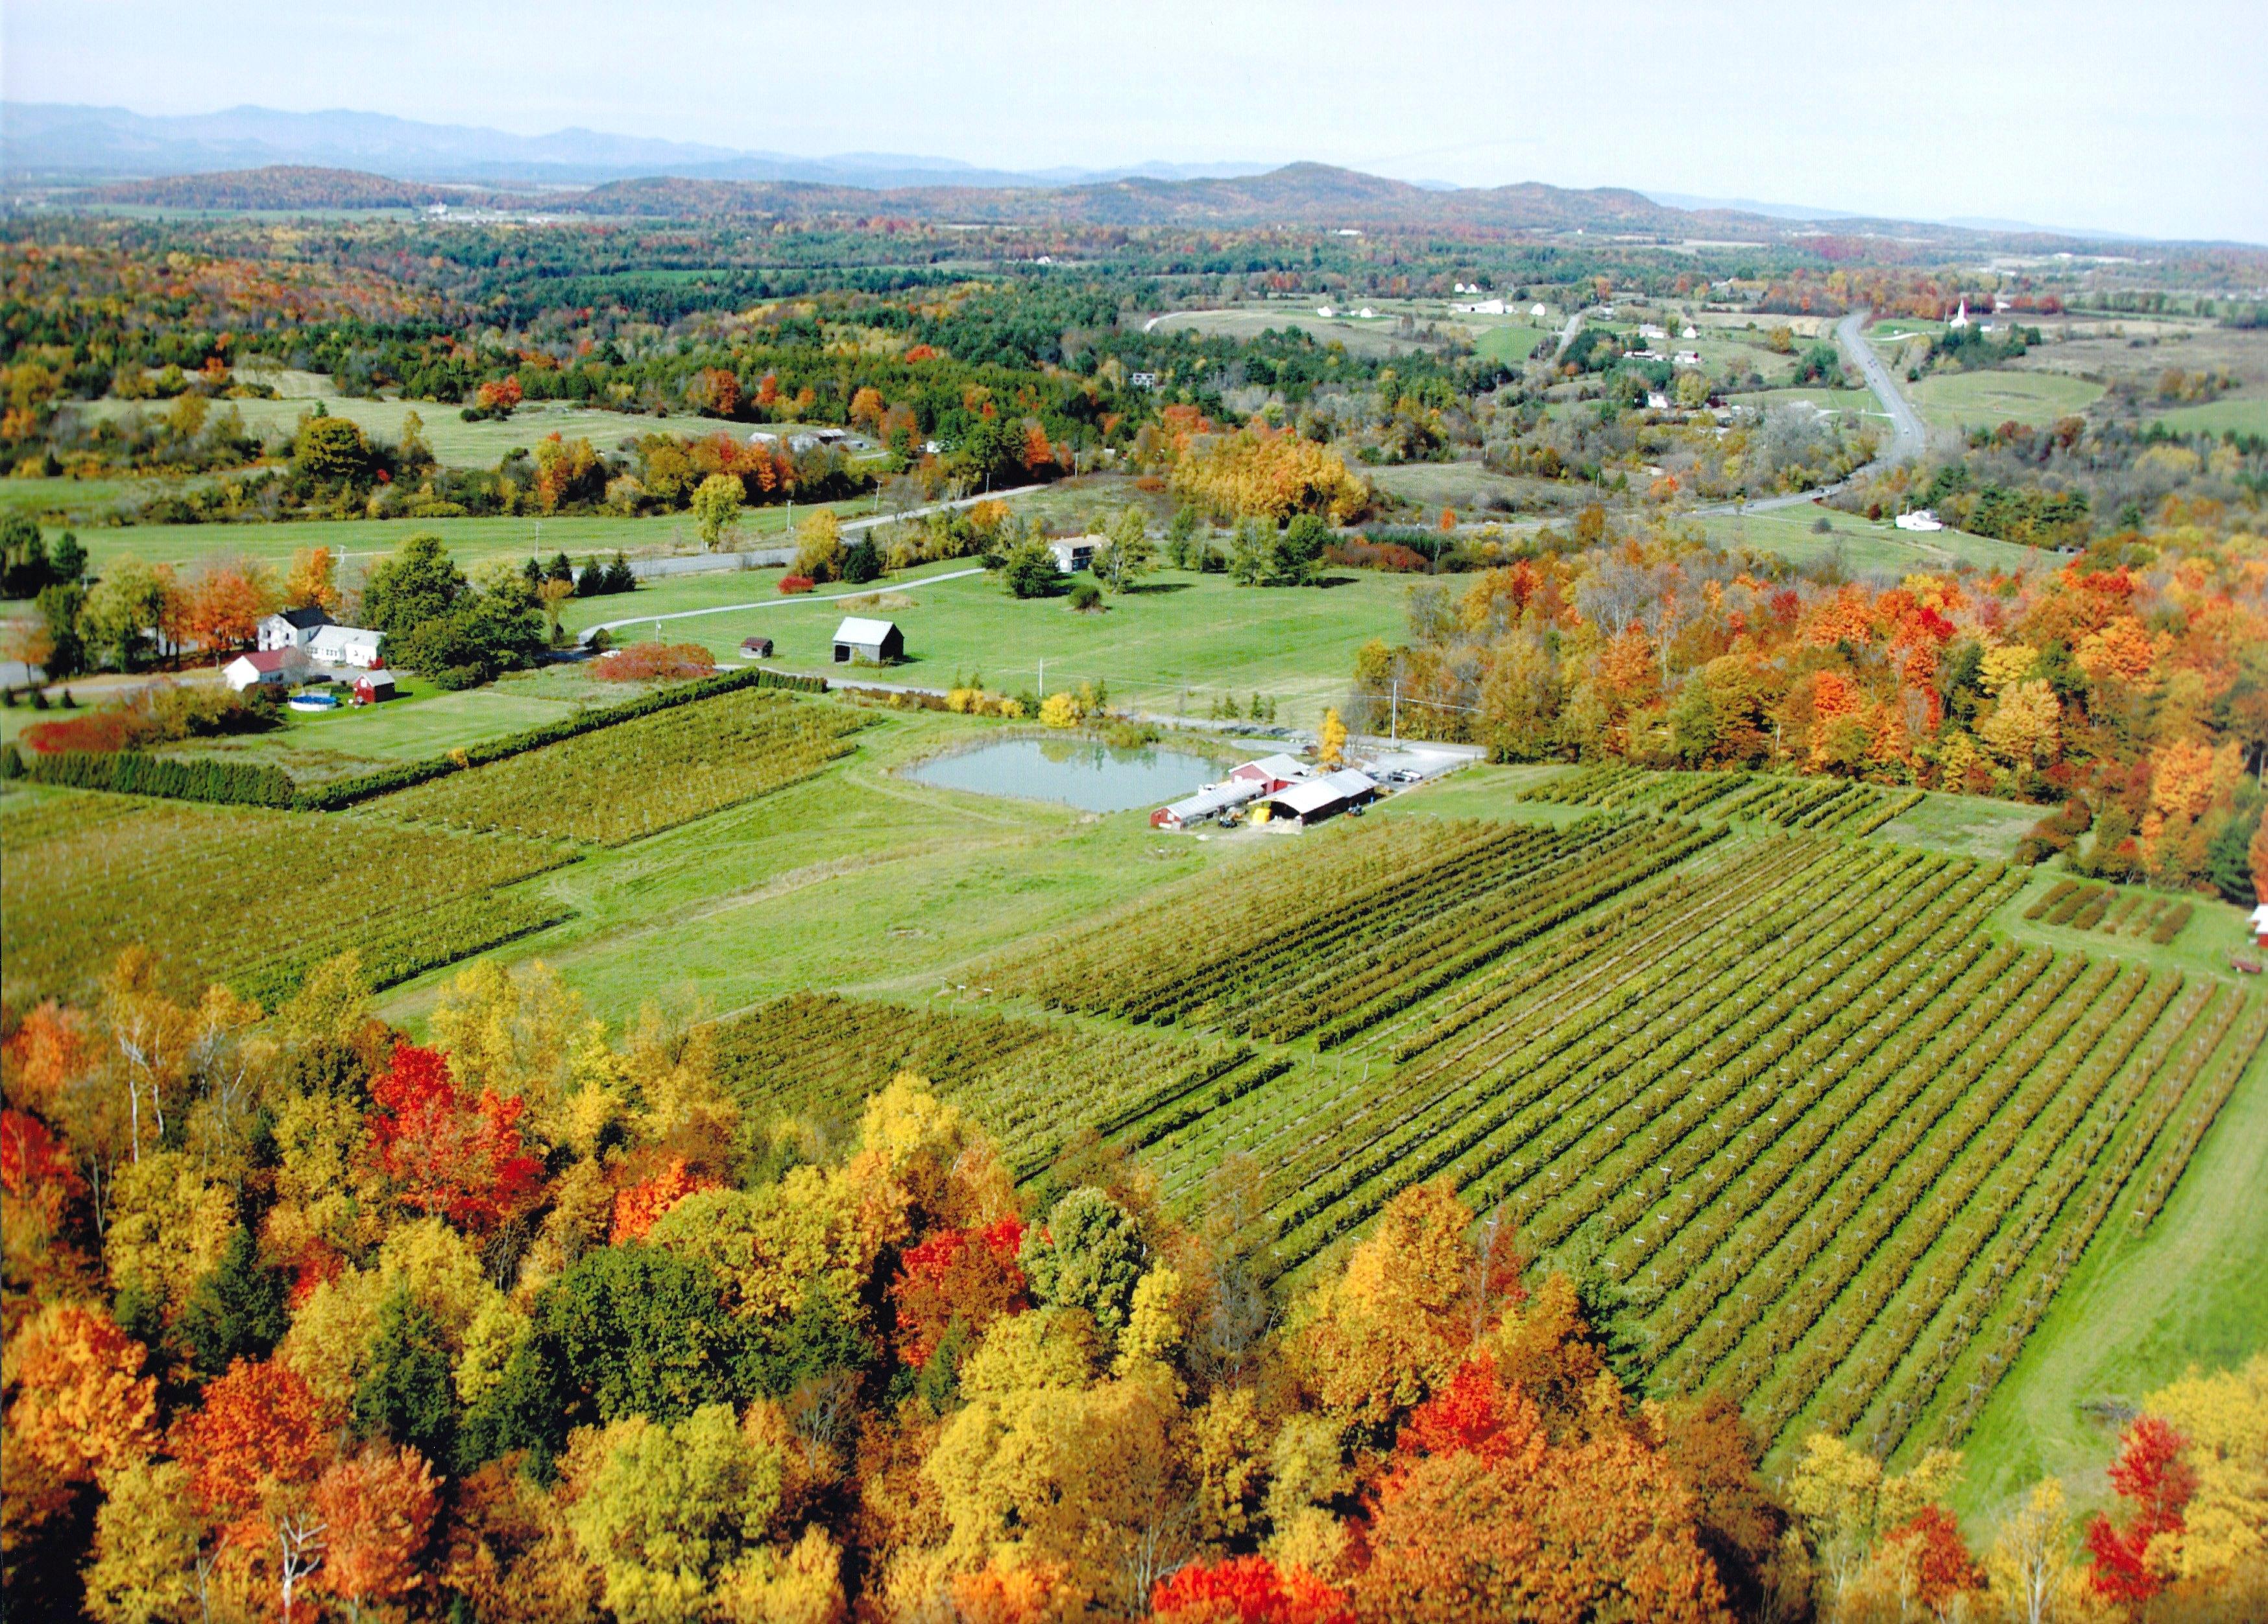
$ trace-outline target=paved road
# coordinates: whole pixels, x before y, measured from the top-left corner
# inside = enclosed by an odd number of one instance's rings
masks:
[[[1917,412],[1899,390],[1891,371],[1866,341],[1860,329],[1869,312],[1861,311],[1845,316],[1837,324],[1836,335],[1846,356],[1854,363],[1891,422],[1891,439],[1871,463],[1862,466],[1844,481],[1808,491],[1715,505],[1695,510],[1700,515],[1764,512],[1809,503],[1844,489],[1852,480],[1918,458],[1926,446],[1926,430]]]
[[[1926,447],[1926,433],[1921,419],[1898,387],[1891,370],[1865,340],[1861,329],[1869,312],[1862,311],[1845,316],[1836,327],[1837,337],[1846,356],[1852,359],[1891,421],[1893,432],[1889,445],[1881,452],[1870,468],[1886,467],[1917,459]]]
[[[1555,356],[1564,354],[1579,332],[1582,322],[1582,313],[1579,311],[1571,313],[1562,329],[1555,347]]]
[[[777,596],[755,602],[728,605],[663,614],[630,616],[587,628],[577,636],[578,644],[587,644],[593,633],[704,615],[740,612],[795,603],[825,602],[873,595],[879,592],[905,590],[985,573],[980,566],[910,580],[876,583],[836,594]]]

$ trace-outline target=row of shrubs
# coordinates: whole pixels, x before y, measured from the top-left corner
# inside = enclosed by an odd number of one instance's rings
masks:
[[[288,807],[297,804],[296,785],[288,774],[275,766],[208,759],[165,757],[129,751],[37,753],[23,753],[12,740],[0,748],[0,778],[18,779],[65,787],[232,805]]]
[[[751,687],[775,687],[806,693],[825,692],[826,680],[754,668],[722,673],[470,746],[451,753],[304,788],[277,767],[208,759],[156,756],[135,752],[23,753],[13,742],[0,747],[0,778],[179,799],[320,812],[340,810],[384,794],[682,704]]]

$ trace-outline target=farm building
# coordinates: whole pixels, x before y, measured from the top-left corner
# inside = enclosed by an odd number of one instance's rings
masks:
[[[1057,569],[1067,575],[1090,568],[1095,550],[1104,539],[1093,533],[1052,540],[1048,544],[1055,557]]]
[[[743,639],[740,650],[744,656],[754,658],[770,658],[773,653],[773,641],[770,636],[752,636]]]
[[[1366,775],[1352,768],[1345,768],[1303,780],[1269,794],[1264,799],[1272,819],[1286,819],[1303,827],[1367,802],[1377,794],[1378,785]]]
[[[1230,776],[1233,781],[1259,783],[1263,793],[1271,793],[1313,775],[1313,768],[1292,756],[1281,753],[1242,764],[1233,770]]]
[[[366,670],[379,667],[381,663],[379,649],[383,635],[374,630],[328,623],[316,630],[306,648],[310,657],[320,664]]]
[[[1234,779],[1204,788],[1196,794],[1152,812],[1150,827],[1168,831],[1178,831],[1214,818],[1226,811],[1261,797],[1268,792],[1257,780]]]
[[[308,663],[306,654],[296,647],[243,653],[224,667],[222,674],[225,684],[238,694],[257,687],[286,685],[306,672]]]
[[[364,672],[354,683],[353,696],[357,704],[372,704],[394,698],[397,692],[395,679],[390,671],[381,668]]]
[[[319,628],[334,624],[328,614],[318,606],[284,610],[264,617],[257,623],[256,650],[264,651],[306,647]]]
[[[2263,903],[2255,908],[2250,920],[2250,927],[2258,944],[2268,948],[2268,903]]]
[[[865,663],[879,665],[895,663],[903,658],[903,637],[893,621],[853,616],[843,619],[833,638],[833,661],[837,664]]]
[[[1911,532],[1936,532],[1944,528],[1942,522],[1928,509],[1921,509],[1897,515],[1893,522],[1897,529]]]

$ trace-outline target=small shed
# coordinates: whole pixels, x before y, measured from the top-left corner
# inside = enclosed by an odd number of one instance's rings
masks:
[[[761,659],[770,658],[773,654],[773,641],[770,636],[752,636],[743,639],[740,650],[745,657]]]
[[[2255,908],[2250,918],[2250,927],[2258,944],[2268,949],[2268,903],[2263,903]]]
[[[353,688],[354,700],[357,704],[372,704],[394,698],[397,691],[395,679],[389,670],[379,668],[364,672],[356,680]]]
[[[903,658],[903,636],[893,621],[870,618],[852,616],[843,619],[833,638],[833,662],[839,664],[863,663],[880,665],[895,663]]]
[[[1357,769],[1344,768],[1293,783],[1266,797],[1273,819],[1289,819],[1302,827],[1366,802],[1376,795],[1378,785],[1369,777]]]
[[[284,686],[306,666],[306,657],[296,648],[257,650],[239,655],[223,668],[223,679],[231,690],[240,693],[257,687]]]
[[[1261,797],[1266,791],[1257,781],[1233,779],[1204,788],[1196,794],[1152,812],[1150,827],[1168,831],[1178,831],[1219,816],[1221,812]]]
[[[1057,569],[1065,575],[1090,568],[1094,553],[1103,539],[1092,533],[1051,540],[1048,544],[1055,558]]]

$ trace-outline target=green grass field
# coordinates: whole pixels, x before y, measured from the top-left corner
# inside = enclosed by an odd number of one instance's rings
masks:
[[[1745,547],[1811,566],[1838,555],[1848,570],[1908,572],[1944,570],[1964,562],[1982,568],[2022,570],[2037,566],[2046,555],[2033,548],[1951,530],[1925,533],[1902,532],[1887,521],[1876,522],[1822,505],[1805,504],[1757,513],[1709,515],[1697,521],[1712,544],[1727,548]],[[1812,528],[1822,517],[1829,522],[1830,533],[1821,535]]]
[[[2258,437],[2268,437],[2268,393],[2231,395],[2212,402],[2169,408],[2154,413],[2153,420],[2172,431],[2185,434],[2204,432],[2219,436],[2231,431]]]
[[[1347,691],[1356,650],[1368,639],[1399,636],[1409,577],[1351,571],[1330,588],[1235,588],[1222,576],[1163,570],[1134,592],[1106,597],[1106,612],[1081,614],[1063,598],[1020,601],[1009,597],[997,577],[980,574],[927,585],[936,574],[972,567],[964,562],[877,584],[874,590],[910,599],[909,606],[860,609],[847,602],[781,599],[774,572],[690,577],[641,590],[627,610],[620,599],[578,600],[563,618],[571,631],[608,621],[697,610],[712,612],[661,622],[665,640],[698,642],[726,659],[737,658],[741,638],[758,634],[774,638],[777,664],[793,670],[829,671],[832,633],[845,614],[873,613],[895,620],[906,636],[907,663],[872,675],[878,680],[940,689],[978,672],[995,691],[1039,687],[1042,661],[1048,689],[1105,681],[1114,704],[1162,713],[1204,716],[1216,694],[1233,693],[1242,704],[1255,691],[1280,702],[1279,721],[1310,725]],[[622,640],[651,638],[654,627],[640,617],[615,635]]]
[[[470,565],[497,558],[549,557],[563,549],[579,561],[586,553],[606,557],[619,550],[635,555],[701,551],[689,516],[676,514],[641,518],[592,516],[417,519],[147,525],[77,529],[95,572],[119,558],[181,564],[209,557],[236,557],[282,568],[298,549],[329,547],[343,563],[364,566],[397,549],[408,536],[422,532],[439,534],[460,565]],[[778,506],[745,512],[740,530],[742,546],[775,543],[785,534],[786,509]]]
[[[1541,328],[1507,322],[1504,325],[1482,327],[1475,341],[1475,352],[1483,358],[1513,364],[1523,362],[1541,346],[1553,341],[1555,334]]]
[[[2083,411],[2103,395],[2102,386],[2084,380],[2045,372],[1989,370],[1927,376],[1904,387],[1918,412],[1932,427],[1963,430],[1994,427],[2006,420],[2036,425]]]
[[[467,423],[456,403],[342,396],[309,373],[278,373],[280,394],[277,398],[216,401],[212,409],[237,408],[247,430],[265,441],[271,453],[278,452],[301,417],[320,404],[328,415],[356,422],[378,440],[398,442],[409,413],[419,416],[422,435],[441,464],[453,467],[494,467],[511,450],[529,448],[555,432],[568,439],[586,438],[601,452],[623,448],[623,443],[657,432],[698,439],[720,431],[744,437],[752,427],[682,413],[663,418],[646,412],[628,413],[556,401],[527,401],[506,418]],[[77,409],[97,417],[118,417],[135,411],[155,415],[166,411],[169,402],[102,400],[82,404]],[[792,433],[806,424],[766,425],[767,432]]]

